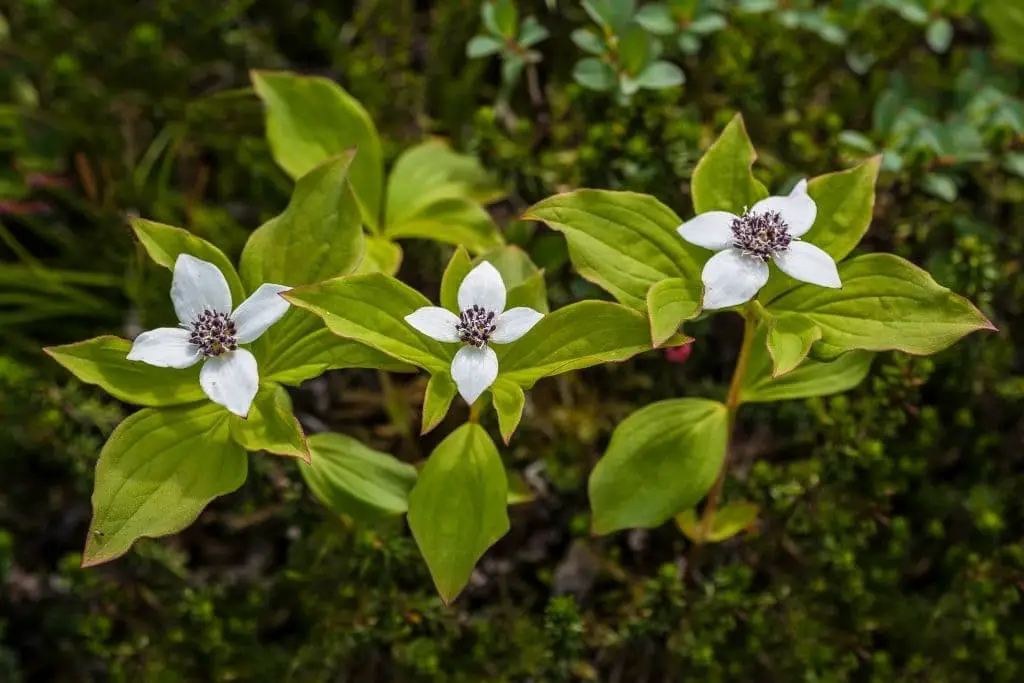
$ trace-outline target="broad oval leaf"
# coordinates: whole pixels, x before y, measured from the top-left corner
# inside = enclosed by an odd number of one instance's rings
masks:
[[[813,344],[821,339],[821,330],[815,322],[805,316],[797,314],[776,316],[770,323],[766,341],[768,352],[772,360],[772,377],[777,378],[794,370],[807,356]]]
[[[673,211],[651,196],[637,193],[600,190],[579,190],[549,197],[528,209],[523,218],[542,221],[566,236],[573,264],[580,275],[608,291],[621,303],[639,311],[645,310],[647,291],[652,285],[668,278],[681,278],[700,283],[700,264],[708,257],[697,248],[684,242],[676,231],[682,221]]]
[[[157,537],[175,533],[189,526],[212,499],[236,490],[246,479],[248,461],[245,450],[229,438],[228,412],[219,406],[208,402],[191,406],[157,409],[147,408],[129,417],[116,428],[104,447],[97,462],[92,500],[93,513],[82,561],[82,567],[94,566],[121,557],[140,537]]]
[[[995,329],[971,302],[935,282],[927,272],[893,254],[867,254],[839,264],[839,272],[843,285],[841,290],[805,285],[793,289],[767,306],[773,314],[799,313],[805,316],[822,328],[821,342],[839,352],[855,349],[874,351],[897,350],[920,355],[930,354],[943,350],[967,334],[980,329]]]
[[[700,282],[681,278],[671,278],[655,284],[647,292],[647,306],[652,344],[656,347],[660,346],[677,333],[680,325],[685,321],[693,318],[700,314],[703,294]]]
[[[356,155],[352,163],[351,182],[365,222],[374,232],[379,228],[384,176],[382,151],[378,133],[369,115],[360,103],[337,84],[325,78],[301,76],[290,72],[252,71],[251,78],[256,92],[266,107],[267,138],[275,161],[293,180],[297,180],[330,158],[342,152],[355,148]]]
[[[362,260],[365,248],[360,211],[347,176],[353,162],[352,151],[333,157],[298,179],[287,209],[252,233],[243,251],[240,262],[240,270],[243,280],[251,291],[265,283],[274,283],[293,287],[317,282],[353,272]]]
[[[395,275],[402,261],[403,253],[400,245],[386,238],[369,236],[365,239],[366,251],[364,258],[356,272],[363,273],[379,272],[389,275]]]
[[[743,502],[725,504],[716,510],[709,524],[705,521],[703,528],[695,509],[686,510],[676,516],[676,522],[682,532],[691,540],[698,544],[710,542],[717,543],[731,538],[750,526],[755,522],[759,511],[759,506],[753,503]]]
[[[407,512],[409,494],[417,480],[417,472],[414,466],[400,461],[393,456],[371,448],[354,438],[340,433],[320,433],[309,437],[309,446],[312,456],[310,467],[300,467],[301,474],[315,496],[335,514],[350,516],[358,520],[373,522],[383,518],[398,516]]]
[[[440,343],[417,332],[404,320],[405,316],[422,307],[432,304],[421,294],[392,277],[379,273],[369,273],[346,276],[289,291],[284,296],[295,305],[313,312],[323,318],[329,329],[337,335],[368,345],[399,360],[419,366],[432,373],[447,372],[455,350],[454,345]]]
[[[425,434],[431,431],[442,421],[449,411],[451,403],[457,392],[457,388],[449,372],[439,372],[431,375],[426,388],[423,405],[421,434]]]
[[[386,225],[385,234],[390,239],[413,238],[429,239],[440,242],[463,246],[477,254],[497,247],[503,244],[501,233],[488,212],[481,204],[465,196],[460,186],[454,186],[448,190],[448,196],[440,196],[413,213]]]
[[[448,436],[432,453],[409,497],[408,523],[429,569],[442,600],[447,604],[456,598],[468,581],[474,566],[484,552],[509,530],[507,510],[507,478],[500,456],[486,432],[477,424],[467,423]]]
[[[525,335],[508,346],[495,346],[499,359],[499,377],[528,388],[541,378],[604,363],[622,361],[651,348],[649,324],[644,316],[629,308],[610,302],[590,300],[574,303],[546,315]]]
[[[685,508],[695,506],[711,487],[719,474],[725,455],[728,432],[727,409],[723,404],[705,399],[685,398],[655,402],[631,414],[615,429],[607,450],[591,474],[588,487],[593,514],[592,527],[594,533],[603,535],[626,528],[659,526]]]
[[[498,419],[500,432],[505,443],[509,443],[521,419],[525,405],[525,394],[521,386],[506,379],[499,377],[491,387],[492,400]]]
[[[126,360],[132,345],[130,341],[111,336],[102,336],[68,345],[44,348],[45,352],[67,369],[80,381],[98,386],[114,397],[125,402],[145,406],[170,406],[206,400],[199,383],[199,365],[186,369],[159,368],[140,362]]]
[[[306,437],[293,412],[292,402],[286,390],[276,383],[264,383],[260,387],[251,407],[248,417],[244,419],[236,415],[229,416],[229,428],[232,439],[248,451],[266,451],[275,454],[300,458],[308,463],[311,459]]]
[[[691,190],[694,212],[698,214],[716,210],[729,212],[739,215],[759,200],[767,197],[768,193],[763,184],[755,178],[751,170],[757,155],[746,131],[742,116],[737,113],[697,163],[691,179]]]
[[[138,239],[154,262],[172,272],[178,256],[183,253],[190,255],[213,264],[220,269],[227,281],[231,292],[234,305],[238,305],[245,299],[245,291],[234,266],[219,248],[183,229],[138,218],[132,218],[130,222]]]
[[[432,139],[405,150],[395,162],[388,177],[386,199],[385,224],[396,222],[415,213],[431,200],[432,192],[441,188],[459,188],[459,195],[484,204],[501,199],[505,193],[475,157],[454,152],[444,141]]]
[[[868,229],[872,220],[875,197],[875,186],[882,157],[877,156],[866,160],[853,168],[812,178],[808,183],[808,194],[815,201],[817,213],[814,225],[801,239],[821,248],[837,262],[846,257],[859,243]],[[769,302],[802,283],[773,267],[770,280],[757,296],[761,302]]]

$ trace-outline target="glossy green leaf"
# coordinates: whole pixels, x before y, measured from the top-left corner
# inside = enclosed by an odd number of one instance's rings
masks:
[[[652,343],[654,347],[660,346],[677,333],[682,323],[699,315],[701,311],[702,289],[700,282],[678,278],[670,278],[657,283],[648,290],[647,299],[647,306]]]
[[[232,294],[233,301],[236,306],[244,300],[245,294],[241,281],[233,265],[219,248],[183,229],[133,217],[130,221],[134,232],[152,260],[159,265],[172,271],[178,256],[183,253],[211,263],[220,269],[227,281]]]
[[[325,78],[301,76],[290,72],[252,71],[251,76],[254,87],[266,109],[267,138],[276,163],[296,181],[333,156],[351,149],[357,150],[351,169],[352,188],[360,205],[365,223],[374,231],[378,228],[382,204],[384,174],[381,145],[377,131],[369,115],[360,103],[337,84]]]
[[[519,385],[506,379],[500,378],[491,387],[492,400],[498,419],[500,432],[505,443],[508,444],[522,417],[525,404],[525,393]]]
[[[618,47],[618,63],[628,74],[635,75],[640,73],[649,63],[652,55],[652,40],[648,33],[640,25],[632,24],[619,36]]]
[[[457,388],[448,371],[432,373],[424,395],[421,434],[426,434],[435,428],[445,417],[457,392]]]
[[[527,48],[535,45],[545,40],[550,36],[550,32],[543,26],[538,21],[533,15],[526,17],[521,24],[519,29],[518,42],[519,46]]]
[[[649,323],[644,316],[626,307],[610,302],[588,300],[571,304],[546,315],[525,335],[510,345],[494,346],[499,358],[499,377],[527,388],[531,387],[538,379],[604,363],[622,361],[651,348]]]
[[[571,34],[571,40],[582,50],[590,54],[597,55],[602,55],[608,50],[602,40],[598,35],[586,28],[580,28],[575,30]]]
[[[674,212],[651,196],[637,193],[600,190],[579,190],[549,197],[528,209],[524,218],[542,221],[566,236],[573,265],[579,274],[606,290],[623,304],[639,311],[645,310],[647,291],[653,284],[669,278],[683,278],[699,284],[701,264],[707,257],[705,251],[684,242],[676,230],[682,222]]]
[[[504,243],[498,228],[485,208],[477,202],[466,197],[456,196],[448,196],[433,201],[415,213],[386,225],[385,234],[391,239],[414,238],[429,239],[445,243],[464,246],[475,254],[498,247]]]
[[[113,336],[103,336],[62,346],[49,347],[43,350],[81,381],[98,386],[115,398],[130,403],[146,406],[168,406],[206,400],[205,395],[200,387],[198,377],[200,365],[185,369],[159,368],[140,362],[126,360],[133,343]]]
[[[284,295],[289,301],[322,317],[330,330],[338,335],[370,346],[397,359],[422,367],[432,373],[447,372],[455,350],[454,345],[442,344],[417,332],[404,320],[405,316],[421,307],[433,305],[423,295],[390,276],[378,273],[347,276],[292,290]]]
[[[868,229],[872,219],[875,196],[875,189],[881,158],[877,156],[866,160],[851,169],[815,177],[808,182],[808,193],[817,206],[817,215],[814,225],[801,239],[821,248],[838,262],[847,256],[861,240]],[[760,301],[769,302],[801,283],[773,267],[770,280],[758,296]]]
[[[691,192],[695,215],[716,210],[729,212],[739,215],[759,200],[767,197],[768,193],[763,184],[754,177],[751,169],[757,155],[746,131],[742,116],[736,114],[717,139],[708,149],[696,165],[691,180]]]
[[[500,40],[494,37],[486,35],[477,35],[470,39],[466,47],[466,56],[471,59],[489,56],[499,52],[504,48],[504,43]]]
[[[265,451],[280,455],[296,457],[309,462],[310,454],[305,435],[293,412],[292,402],[286,390],[278,384],[264,383],[260,388],[245,419],[235,415],[229,416],[229,427],[231,438],[245,449],[251,451]]]
[[[298,468],[308,486],[317,498],[335,514],[369,522],[404,514],[408,508],[409,494],[417,480],[417,471],[413,466],[400,461],[393,456],[371,448],[354,438],[340,433],[322,433],[309,436],[309,446],[312,456],[310,465]]]
[[[948,51],[953,37],[953,27],[949,20],[943,17],[941,17],[932,21],[928,26],[926,33],[926,40],[929,46],[936,52],[942,54]]]
[[[658,35],[670,35],[678,31],[679,27],[668,6],[662,3],[651,3],[643,6],[638,10],[634,18],[637,23],[649,32]]]
[[[592,529],[595,534],[606,534],[625,528],[658,526],[683,509],[695,506],[713,485],[722,466],[726,448],[728,426],[727,411],[723,404],[705,399],[685,398],[656,402],[636,411],[617,426],[605,453],[591,474],[588,489],[593,512]]]
[[[616,82],[616,74],[612,66],[603,60],[595,58],[586,58],[577,62],[573,70],[573,77],[576,82],[586,88],[597,91],[605,92],[613,88]]]
[[[762,330],[758,338],[754,341],[740,393],[740,400],[744,403],[769,402],[801,399],[840,393],[854,388],[867,376],[874,354],[863,351],[850,351],[828,362],[808,358],[792,371],[778,378],[772,379],[772,360],[768,353]]]
[[[478,424],[468,423],[459,428],[438,445],[426,463],[409,497],[408,523],[441,597],[447,603],[453,601],[468,582],[473,568],[484,552],[509,530],[507,510],[507,480],[500,456],[486,432]]]
[[[770,304],[769,309],[775,316],[790,313],[804,314],[822,329],[822,342],[839,352],[855,349],[874,351],[898,350],[914,354],[931,354],[943,350],[965,335],[980,329],[994,329],[990,322],[967,300],[936,283],[927,272],[897,256],[889,254],[867,254],[839,264],[839,273],[843,286],[838,290],[802,284]]]
[[[236,490],[246,479],[248,461],[245,450],[229,438],[228,413],[220,406],[207,402],[190,406],[157,409],[147,408],[129,417],[116,428],[104,447],[97,462],[92,500],[93,513],[82,561],[82,567],[94,566],[122,556],[140,537],[157,537],[175,533],[189,526],[212,499]]]
[[[396,243],[386,238],[380,237],[368,236],[365,241],[366,252],[363,260],[357,269],[356,273],[368,273],[377,272],[392,276],[396,273],[401,263],[403,255],[401,247]]]
[[[637,77],[638,87],[649,89],[663,89],[681,86],[685,81],[685,74],[678,66],[666,61],[658,61],[649,65],[641,71]]]
[[[498,200],[506,194],[496,183],[494,177],[484,169],[477,158],[456,152],[440,139],[431,139],[407,149],[396,160],[388,176],[387,185],[385,219],[386,223],[396,222],[415,214],[425,206],[440,197],[454,196],[467,198],[483,204]]]
[[[243,280],[251,292],[264,283],[274,283],[293,287],[313,283],[352,272],[362,261],[365,247],[359,207],[348,180],[348,175],[353,163],[352,151],[331,158],[313,169],[298,180],[286,210],[252,233],[241,256],[240,269]]]
[[[676,522],[680,529],[688,538],[696,543],[715,543],[724,541],[738,534],[755,522],[760,508],[756,504],[744,502],[737,502],[723,505],[716,510],[709,524],[705,524],[705,528],[701,527],[698,517],[694,509],[687,510],[676,516]]]
[[[767,350],[772,360],[772,378],[778,378],[794,370],[807,356],[813,344],[822,338],[822,331],[815,322],[801,314],[779,315],[770,322],[767,338]]]

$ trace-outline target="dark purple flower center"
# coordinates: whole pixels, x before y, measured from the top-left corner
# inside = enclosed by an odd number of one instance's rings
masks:
[[[747,213],[733,220],[731,227],[736,247],[748,255],[757,257],[767,262],[773,254],[788,247],[793,239],[789,234],[788,227],[778,211],[767,211],[755,213]]]
[[[463,343],[479,348],[484,346],[489,340],[496,328],[495,323],[495,314],[477,305],[461,312],[460,321],[456,326],[456,330]]]
[[[200,348],[201,352],[208,357],[216,357],[237,348],[237,335],[235,323],[225,314],[207,309],[199,315],[191,324],[189,341]]]

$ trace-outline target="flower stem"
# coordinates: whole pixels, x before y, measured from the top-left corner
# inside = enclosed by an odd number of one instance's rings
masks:
[[[703,538],[712,527],[728,468],[731,451],[732,432],[740,402],[740,393],[755,335],[757,324],[757,316],[753,310],[746,308],[742,313],[744,320],[744,332],[741,347],[733,373],[726,399],[727,419],[727,436],[725,456],[717,478],[709,494],[698,525],[698,537]]]
[[[470,412],[468,420],[471,423],[477,423],[479,422],[483,404],[480,400],[476,400],[470,407]]]

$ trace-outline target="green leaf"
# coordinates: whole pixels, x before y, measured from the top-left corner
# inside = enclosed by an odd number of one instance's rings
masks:
[[[403,255],[401,247],[396,243],[384,238],[371,236],[366,238],[366,252],[363,260],[356,272],[361,273],[379,272],[388,275],[395,275],[401,263]]]
[[[500,431],[505,444],[508,444],[516,429],[521,419],[525,404],[525,394],[521,386],[500,377],[491,387],[492,400],[498,417]]]
[[[607,450],[591,474],[588,489],[593,512],[592,528],[594,533],[603,535],[625,528],[658,526],[683,509],[695,506],[711,487],[719,474],[725,455],[728,426],[727,410],[723,404],[705,399],[686,398],[655,402],[635,412],[618,425],[613,434]]]
[[[520,47],[529,48],[541,42],[550,36],[550,32],[543,26],[538,21],[535,17],[531,15],[525,18],[521,24],[520,27],[518,40]]]
[[[547,290],[543,272],[539,271],[514,287],[508,289],[506,309],[523,306],[545,313],[549,311]]]
[[[431,305],[429,300],[408,286],[389,276],[377,273],[346,276],[292,290],[284,295],[289,301],[322,317],[330,330],[338,335],[370,346],[399,360],[419,366],[432,373],[447,372],[454,354],[453,345],[444,345],[417,332],[404,320],[405,316],[422,307]]]
[[[536,495],[524,478],[518,472],[512,471],[506,471],[506,475],[508,480],[508,486],[507,505],[516,505],[531,502],[536,498]]]
[[[317,377],[329,370],[352,368],[366,368],[379,369],[391,372],[413,372],[415,368],[364,344],[339,337],[326,328],[319,317],[309,312],[292,309],[278,324],[288,331],[288,335],[282,338],[272,358],[265,364],[260,366],[261,375],[269,381],[296,386],[307,380]],[[303,319],[294,323],[288,320],[292,315]]]
[[[589,300],[571,304],[546,315],[524,336],[512,344],[495,347],[499,360],[499,377],[528,388],[541,378],[609,362],[622,361],[651,348],[649,323],[644,316],[626,307],[609,302]]]
[[[634,24],[628,27],[621,35],[618,44],[618,55],[619,65],[629,74],[639,74],[647,65],[650,61],[652,53],[652,39],[642,27]]]
[[[317,498],[334,513],[340,516],[349,516],[361,521],[374,522],[384,518],[400,516],[407,511],[409,494],[417,480],[417,471],[413,466],[400,461],[393,456],[370,448],[354,438],[338,433],[322,433],[309,436],[309,446],[312,456],[310,466],[299,469],[308,486]]]
[[[685,81],[685,75],[679,67],[667,61],[657,61],[646,67],[638,76],[637,83],[641,88],[652,89],[661,89],[681,86]]]
[[[839,133],[838,138],[839,142],[856,151],[866,154],[876,154],[877,148],[873,140],[864,134],[860,132],[852,130],[846,130]]]
[[[573,265],[579,274],[606,290],[623,304],[640,311],[645,310],[647,291],[653,284],[669,278],[680,278],[699,283],[701,264],[707,257],[702,250],[683,241],[675,231],[682,222],[673,211],[649,195],[601,190],[578,190],[547,198],[527,210],[524,218],[542,221],[566,236]]]
[[[130,403],[146,406],[167,406],[202,401],[206,398],[199,384],[199,365],[188,369],[159,368],[140,362],[126,360],[132,342],[112,336],[103,336],[62,346],[48,347],[43,350],[81,381],[98,386],[115,398]]]
[[[744,403],[770,402],[808,398],[845,392],[857,386],[867,376],[874,354],[862,351],[848,352],[831,361],[825,362],[812,359],[806,360],[791,372],[777,379],[771,377],[771,360],[762,344],[755,344],[741,388],[740,399]]]
[[[467,58],[479,58],[492,55],[501,51],[504,46],[504,42],[495,37],[484,35],[473,36],[467,45],[466,54]]]
[[[616,83],[616,74],[612,66],[606,62],[596,58],[586,58],[577,62],[573,71],[573,79],[582,86],[592,90],[605,92],[613,88]]]
[[[738,502],[724,505],[715,512],[711,520],[710,528],[701,529],[695,509],[687,510],[676,516],[676,522],[682,532],[691,540],[698,544],[710,542],[715,543],[724,541],[736,535],[748,527],[756,520],[760,507],[754,503]]]
[[[661,3],[651,3],[641,7],[634,17],[635,21],[646,30],[657,35],[670,35],[678,31],[679,27],[668,6]]]
[[[359,207],[348,180],[353,158],[351,152],[335,157],[316,167],[298,180],[290,201],[284,212],[269,221],[252,233],[241,255],[240,269],[243,280],[251,291],[263,283],[273,283],[290,286],[300,286],[351,273],[363,258],[365,247]]]
[[[227,412],[219,406],[208,402],[191,406],[157,409],[147,408],[129,417],[116,428],[104,447],[97,462],[92,500],[93,513],[82,561],[82,567],[94,566],[121,557],[140,537],[157,537],[175,533],[189,526],[212,499],[233,491],[242,485],[246,477],[248,460],[244,449],[229,439]]]
[[[822,331],[814,321],[804,315],[783,315],[772,319],[767,336],[767,350],[773,362],[772,378],[778,378],[794,370],[807,356],[813,344],[822,338]]]
[[[931,354],[943,350],[967,334],[980,329],[995,329],[973,304],[936,283],[927,272],[892,254],[867,254],[840,264],[838,269],[843,286],[839,290],[804,284],[782,296],[768,307],[773,314],[798,313],[805,315],[822,329],[822,342],[840,352],[853,349],[873,351],[898,350],[914,354]]]
[[[276,454],[300,458],[308,463],[311,458],[306,438],[298,421],[294,416],[291,398],[282,386],[272,383],[264,383],[259,389],[246,420],[234,414],[229,417],[229,427],[231,438],[248,451],[265,451]]]
[[[746,132],[742,115],[736,114],[717,139],[708,149],[696,165],[691,180],[691,190],[694,212],[698,214],[716,210],[729,212],[738,215],[761,199],[767,197],[768,193],[762,183],[755,178],[751,170],[756,157],[756,152]]]
[[[881,161],[881,157],[875,156],[848,170],[823,175],[811,179],[808,184],[808,193],[817,206],[817,215],[814,225],[801,239],[815,245],[827,252],[837,263],[846,257],[862,239],[871,223],[875,198],[875,186]],[[761,302],[768,302],[802,284],[773,267],[771,278],[758,297]]]
[[[950,203],[956,201],[959,195],[959,189],[955,180],[950,175],[939,173],[926,173],[921,180],[921,187],[929,194]]]
[[[387,224],[384,234],[390,239],[413,238],[429,239],[444,243],[464,246],[475,254],[501,246],[504,241],[497,226],[486,209],[473,199],[461,196],[446,196],[431,202],[413,214]]]
[[[458,390],[448,371],[433,373],[428,382],[424,398],[422,420],[421,435],[430,432],[442,421],[449,411],[451,403]]]
[[[388,177],[386,200],[385,223],[397,222],[415,214],[425,206],[438,199],[451,196],[466,198],[485,204],[505,197],[505,192],[482,166],[476,157],[455,152],[441,139],[430,139],[404,151],[395,162]]]
[[[514,0],[494,0],[493,23],[497,33],[502,36],[508,39],[514,39],[518,22],[518,11],[516,6]]]
[[[454,252],[443,274],[440,289],[440,305],[451,311],[459,312],[458,297],[458,290],[463,280],[473,268],[473,263],[465,249],[459,246]]]
[[[953,27],[949,20],[943,17],[941,17],[931,22],[928,27],[926,33],[926,40],[929,46],[936,52],[943,55],[949,48],[951,44],[953,36]]]
[[[979,2],[978,8],[994,37],[997,54],[1007,60],[1020,64],[1024,64],[1024,41],[1019,40],[1024,31],[1024,6],[1014,2]]]
[[[355,147],[356,155],[352,162],[350,178],[366,224],[374,231],[378,229],[381,209],[384,174],[381,144],[376,128],[363,106],[336,83],[322,77],[307,77],[287,72],[253,71],[251,77],[255,90],[266,108],[267,137],[275,162],[296,181],[330,158]]]
[[[575,29],[571,34],[571,39],[580,49],[587,53],[600,56],[604,54],[608,50],[601,38],[590,30],[583,28]]]
[[[475,260],[473,266],[484,259],[494,265],[501,275],[507,289],[506,310],[519,306],[526,306],[545,313],[549,310],[543,271],[536,266],[525,251],[516,246],[506,246],[500,249],[489,252]],[[451,310],[457,310],[457,306],[453,306]]]
[[[408,523],[444,603],[452,602],[469,580],[473,567],[486,550],[508,531],[506,474],[497,450],[485,431],[477,424],[467,423],[449,435],[432,453],[409,497]]]
[[[228,283],[235,305],[241,304],[245,297],[245,291],[233,265],[219,248],[183,229],[133,217],[130,222],[137,237],[153,261],[159,265],[173,272],[174,266],[178,256],[183,253],[211,263],[220,269]]]
[[[716,13],[708,13],[696,19],[687,26],[687,30],[698,35],[707,35],[718,31],[724,29],[727,25],[726,19],[721,15]]]
[[[679,278],[670,278],[656,283],[647,292],[647,307],[650,324],[651,339],[654,347],[659,347],[676,334],[682,323],[695,317],[701,313],[702,291],[700,282]]]

